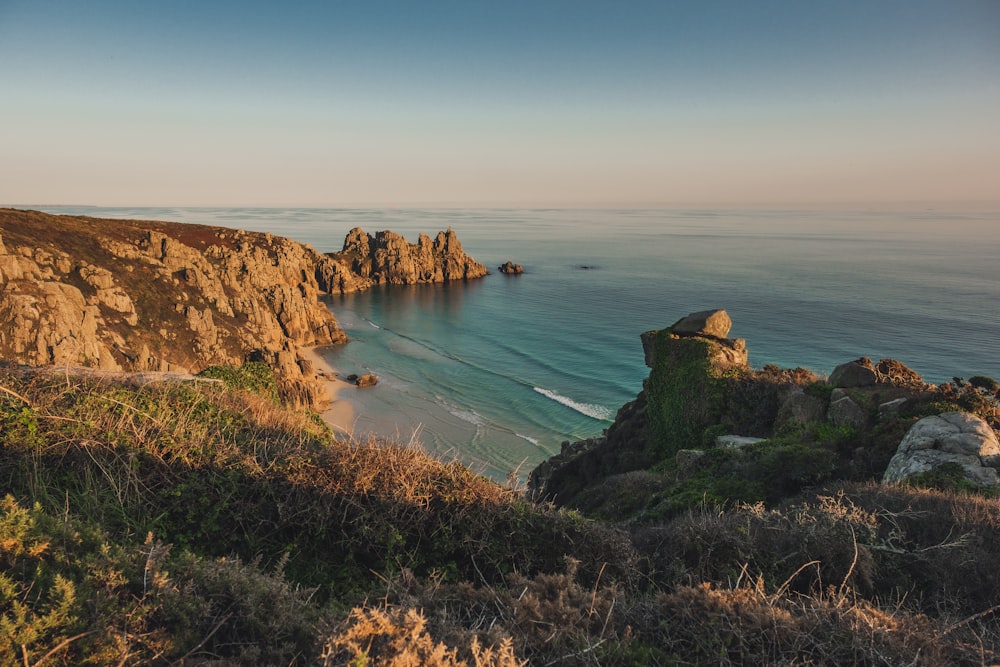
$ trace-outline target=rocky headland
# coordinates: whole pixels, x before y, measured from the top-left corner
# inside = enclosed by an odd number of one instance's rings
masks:
[[[375,285],[409,285],[458,281],[485,277],[488,273],[487,268],[465,253],[456,233],[450,226],[446,231],[439,232],[433,240],[425,234],[420,234],[417,243],[410,243],[401,235],[387,230],[369,234],[360,228],[354,228],[347,234],[341,252],[327,254],[318,268],[321,283],[327,291],[345,293],[363,290]]]
[[[319,406],[327,397],[311,360],[302,355],[302,348],[347,342],[347,337],[328,308],[318,298],[322,292],[360,290],[375,284],[405,284],[454,280],[485,276],[486,269],[465,254],[454,231],[441,232],[434,241],[423,235],[415,246],[388,230],[369,237],[358,229],[349,233],[342,252],[326,256],[301,243],[268,234],[208,226],[152,221],[108,220],[7,209],[0,211],[0,317],[6,324],[0,331],[0,359],[32,366],[79,366],[111,371],[196,373],[210,366],[262,362],[274,369],[282,397],[293,404]]]
[[[649,374],[637,399],[623,407],[603,436],[564,445],[561,452],[532,471],[529,485],[535,493],[561,504],[617,519],[664,517],[710,499],[719,502],[774,502],[827,480],[880,480],[897,483],[947,478],[959,486],[999,488],[1000,450],[995,430],[1000,428],[1000,393],[991,378],[977,377],[934,386],[897,360],[884,359],[876,363],[864,357],[840,365],[825,379],[805,369],[749,368],[745,340],[727,338],[732,322],[724,309],[693,313],[665,329],[642,334],[641,339]]]

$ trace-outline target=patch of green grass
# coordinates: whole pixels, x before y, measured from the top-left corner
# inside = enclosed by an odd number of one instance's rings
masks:
[[[279,402],[279,392],[273,369],[261,362],[247,362],[240,366],[224,365],[210,366],[197,374],[202,377],[222,380],[225,385],[231,389],[247,391],[271,399],[275,404]]]

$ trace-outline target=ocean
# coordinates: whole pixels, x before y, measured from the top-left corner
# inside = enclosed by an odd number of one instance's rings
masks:
[[[347,345],[319,350],[342,374],[372,372],[381,379],[377,387],[342,392],[355,408],[355,434],[371,433],[422,446],[436,456],[459,460],[496,479],[525,473],[560,449],[560,442],[598,435],[609,426],[618,408],[636,396],[646,375],[639,334],[668,326],[689,312],[724,307],[735,322],[730,336],[746,338],[752,365],[802,366],[821,374],[857,357],[896,358],[935,383],[979,375],[1000,378],[1000,212],[744,210],[577,210],[140,208],[42,207],[44,211],[105,217],[168,220],[234,227],[289,236],[324,252],[339,250],[348,230],[358,225],[369,232],[390,228],[415,242],[417,235],[454,227],[466,251],[494,270],[486,279],[456,284],[384,288],[325,298],[352,340]],[[494,269],[508,259],[525,266],[523,276],[505,276]]]

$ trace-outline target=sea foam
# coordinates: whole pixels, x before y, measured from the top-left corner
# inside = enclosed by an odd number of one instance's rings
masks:
[[[534,391],[552,400],[587,416],[600,421],[611,421],[613,417],[612,410],[604,406],[578,402],[574,400],[547,389],[539,387],[533,387]]]

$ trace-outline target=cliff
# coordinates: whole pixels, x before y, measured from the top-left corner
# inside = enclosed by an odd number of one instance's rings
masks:
[[[341,252],[326,255],[318,270],[320,283],[325,291],[346,293],[366,289],[374,285],[405,285],[455,281],[479,278],[488,274],[486,267],[464,252],[462,245],[453,229],[449,227],[446,231],[439,232],[433,240],[425,234],[420,234],[416,244],[411,244],[403,237],[391,231],[380,231],[373,235],[366,233],[360,228],[354,228],[347,234]]]
[[[346,342],[347,338],[329,309],[319,301],[318,268],[325,260],[317,251],[294,241],[270,235],[206,226],[163,222],[97,219],[0,209],[0,319],[6,323],[0,331],[0,358],[23,364],[84,366],[107,370],[196,372],[213,365],[263,361],[276,370],[282,396],[291,403],[311,405],[324,401],[324,391],[309,363],[298,354],[302,347]]]

